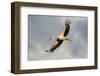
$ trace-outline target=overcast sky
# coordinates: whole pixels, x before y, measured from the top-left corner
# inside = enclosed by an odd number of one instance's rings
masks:
[[[53,16],[43,16],[29,15],[28,18],[28,60],[50,60],[55,59],[53,60],[58,59],[72,59],[87,58],[88,52],[88,18],[86,17],[69,17],[65,16],[67,17]],[[50,49],[50,48],[54,42],[54,40],[49,40],[50,37],[55,37],[59,35],[59,34],[62,30],[65,24],[65,19],[71,19],[69,20],[73,23],[70,24],[70,30],[68,35],[72,41],[64,41],[63,44],[52,53],[48,53],[44,51]]]

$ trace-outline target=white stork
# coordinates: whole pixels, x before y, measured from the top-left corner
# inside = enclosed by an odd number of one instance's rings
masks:
[[[56,37],[52,37],[51,39],[55,39],[56,40],[49,50],[46,50],[46,52],[52,52],[50,53],[54,52],[54,50],[58,48],[63,42],[63,41],[67,40],[72,41],[71,38],[70,40],[68,36],[67,36],[69,32],[70,28],[70,25],[71,23],[69,19],[65,20],[65,25],[62,32]]]

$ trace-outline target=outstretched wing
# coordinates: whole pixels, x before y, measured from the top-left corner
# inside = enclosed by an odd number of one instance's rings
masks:
[[[68,32],[69,34],[70,26],[71,22],[70,19],[65,19],[65,25],[61,33],[60,34],[60,35],[65,36],[67,36]]]
[[[53,44],[50,49],[52,52],[56,49],[62,44],[63,40],[56,40]]]
[[[70,25],[68,24],[66,25],[65,25],[61,33],[60,34],[60,35],[64,36],[68,36],[66,35],[68,34],[70,29]]]
[[[68,23],[66,26],[65,24],[64,34],[62,35],[67,36],[67,34],[68,34],[70,29],[70,25]]]

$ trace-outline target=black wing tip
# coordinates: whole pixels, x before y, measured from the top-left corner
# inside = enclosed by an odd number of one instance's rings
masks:
[[[54,53],[53,52],[52,50],[46,50],[46,52],[50,53]]]
[[[72,23],[70,19],[65,19],[65,24],[67,25]]]

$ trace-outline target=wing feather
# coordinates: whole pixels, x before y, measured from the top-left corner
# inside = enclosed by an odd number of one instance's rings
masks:
[[[68,24],[64,26],[67,26],[65,27],[63,36],[67,36],[67,34],[68,34],[70,29],[70,25]]]
[[[60,34],[60,35],[64,36],[68,36],[66,35],[68,34],[70,29],[70,25],[66,24],[68,25],[65,25],[61,33]]]
[[[54,51],[56,49],[62,44],[63,40],[56,40],[52,46],[51,46],[50,50]]]

